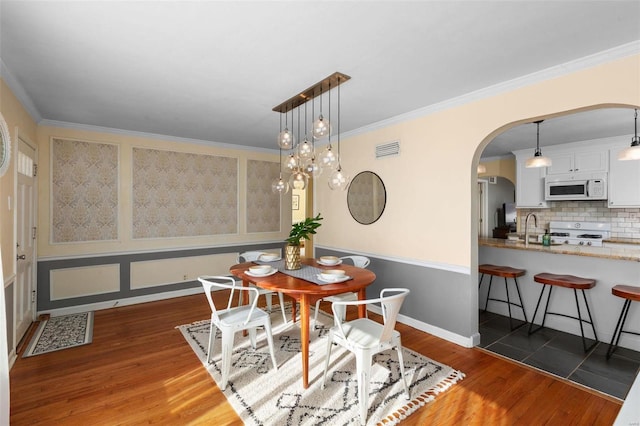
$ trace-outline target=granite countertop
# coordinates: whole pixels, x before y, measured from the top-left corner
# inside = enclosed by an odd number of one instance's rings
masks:
[[[636,238],[609,238],[602,241],[605,243],[628,244],[631,245],[640,246],[640,239]],[[640,247],[636,247],[636,248],[640,248]]]
[[[571,245],[563,244],[559,245],[545,246],[535,243],[531,243],[526,248],[524,242],[519,242],[493,238],[479,238],[479,246],[484,246],[510,249],[534,251],[545,252],[556,254],[586,256],[611,259],[616,260],[624,260],[640,262],[640,246],[636,244],[630,246],[630,248],[614,248]],[[611,242],[621,242],[619,238],[614,240],[605,240]]]

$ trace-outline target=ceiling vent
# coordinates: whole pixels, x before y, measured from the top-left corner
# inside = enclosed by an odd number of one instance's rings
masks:
[[[399,155],[400,148],[399,141],[394,141],[389,143],[381,144],[376,146],[375,155],[376,153],[376,159]]]

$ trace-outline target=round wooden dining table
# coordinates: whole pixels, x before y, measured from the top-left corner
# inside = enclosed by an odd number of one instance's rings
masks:
[[[344,264],[336,266],[323,266],[314,259],[306,258],[302,260],[303,265],[307,265],[322,269],[342,269],[351,279],[345,282],[320,285],[280,272],[264,277],[255,277],[244,273],[256,263],[249,262],[233,265],[230,269],[231,274],[242,279],[243,285],[247,286],[252,283],[261,288],[283,293],[291,297],[300,304],[300,334],[302,358],[302,379],[304,388],[308,388],[309,348],[310,305],[315,304],[317,300],[333,295],[350,292],[356,293],[359,300],[366,300],[366,287],[373,283],[376,277],[374,273],[366,269]],[[358,314],[361,319],[366,316],[366,305],[358,305]]]

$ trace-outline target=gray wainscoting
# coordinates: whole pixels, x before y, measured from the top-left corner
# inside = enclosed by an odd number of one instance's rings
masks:
[[[436,327],[466,338],[471,338],[478,331],[477,304],[472,305],[472,293],[474,286],[469,286],[470,278],[468,274],[366,256],[372,260],[368,268],[376,274],[376,281],[367,288],[367,298],[375,298],[383,288],[392,287],[403,287],[408,288],[412,291],[402,306],[401,314],[414,320],[430,326]],[[342,252],[316,247],[316,256],[326,255],[345,256],[353,253]]]
[[[253,250],[281,250],[283,246],[282,242],[274,243],[267,243],[233,246],[191,249],[145,253],[129,254],[53,260],[39,260],[37,271],[37,308],[39,312],[103,302],[116,301],[124,299],[171,292],[199,287],[200,283],[196,281],[185,281],[177,283],[138,289],[131,289],[130,281],[131,271],[130,264],[137,262],[187,257],[229,253],[240,253]],[[61,300],[51,300],[50,281],[50,272],[53,270],[118,264],[120,268],[120,278],[119,291]]]

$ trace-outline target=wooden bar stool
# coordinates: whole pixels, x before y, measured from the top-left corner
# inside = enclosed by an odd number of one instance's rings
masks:
[[[569,275],[559,275],[548,273],[541,273],[534,276],[534,281],[541,283],[543,286],[528,332],[529,336],[544,327],[547,314],[561,316],[574,319],[579,321],[583,345],[585,352],[587,352],[597,344],[598,340],[597,336],[584,290],[590,289],[594,287],[596,283],[595,279],[590,279]],[[551,296],[551,290],[555,286],[573,289],[578,313],[578,317],[573,316],[561,313],[549,312],[548,309]],[[549,290],[542,322],[540,326],[533,330],[532,329],[539,306],[548,285]],[[595,340],[591,346],[587,347],[587,345],[584,333],[583,323],[591,324]],[[577,292],[579,289],[582,293],[589,319],[583,319],[579,304]]]
[[[631,302],[634,301],[640,301],[640,287],[624,285],[617,285],[612,288],[612,294],[625,299],[621,313],[618,321],[610,344],[607,353],[606,358],[609,359],[618,346],[619,340],[622,333],[640,335],[640,333],[629,331],[623,331],[624,326]]]
[[[490,276],[489,286],[485,303],[484,311],[486,311],[489,300],[506,303],[508,307],[510,326],[512,331],[520,327],[528,322],[525,310],[524,309],[517,278],[526,274],[526,270],[514,268],[506,266],[500,266],[488,264],[483,264],[479,266],[479,272],[482,274],[479,281],[479,289],[481,285],[484,275],[486,274]],[[491,298],[490,294],[493,276],[504,277],[507,300]],[[522,310],[524,317],[524,323],[514,327],[511,309],[511,305],[518,307]],[[514,281],[519,303],[514,302],[510,300],[507,278],[512,278]]]

